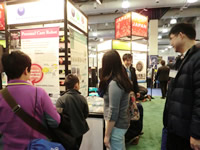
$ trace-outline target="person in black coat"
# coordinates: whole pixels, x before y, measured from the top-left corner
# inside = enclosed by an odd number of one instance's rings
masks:
[[[169,67],[165,66],[165,61],[163,60],[161,60],[161,64],[162,66],[158,68],[157,75],[156,74],[156,79],[158,79],[160,83],[160,86],[162,94],[162,95],[163,100],[166,96],[167,89],[167,85],[169,78],[169,69],[170,71]]]
[[[132,55],[128,53],[126,54],[124,54],[122,58],[124,63],[124,68],[126,71],[130,80],[131,80],[133,86],[132,87],[133,90],[136,95],[137,98],[140,97],[139,89],[138,85],[136,72],[134,67],[132,67]]]
[[[170,80],[164,112],[163,120],[164,126],[168,130],[167,137],[167,141],[166,145],[168,150],[192,150],[190,149],[200,150],[200,45],[195,45],[196,32],[193,26],[189,24],[181,23],[182,24],[177,24],[173,27],[169,33],[170,41],[171,44],[174,48],[176,52],[180,52],[184,58],[183,59],[179,66],[177,65],[178,70],[173,72],[174,73],[169,76],[173,78]]]
[[[57,100],[56,105],[57,108],[63,108],[63,113],[69,116],[70,120],[71,126],[70,134],[74,137],[76,138],[76,143],[74,148],[69,150],[79,150],[82,140],[83,134],[85,134],[89,129],[86,119],[89,113],[88,105],[86,100],[81,94],[78,90],[80,89],[79,80],[77,76],[70,74],[66,76],[65,83],[67,89],[66,93]]]

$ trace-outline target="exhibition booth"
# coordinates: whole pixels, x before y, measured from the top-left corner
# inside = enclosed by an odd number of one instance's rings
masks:
[[[34,1],[21,3],[17,1],[12,3],[6,2],[6,12],[7,18],[6,23],[7,27],[6,34],[6,42],[9,52],[16,50],[21,50],[30,56],[32,60],[31,77],[31,81],[34,85],[45,89],[53,101],[57,100],[60,94],[67,90],[64,85],[65,76],[69,73],[76,74],[79,78],[81,84],[80,91],[84,96],[88,96],[88,45],[88,21],[85,15],[73,5],[71,1],[55,0],[43,0],[39,1]]]
[[[20,50],[29,55],[32,59],[31,74],[31,81],[33,85],[43,88],[48,93],[54,104],[61,94],[66,91],[66,87],[64,85],[65,76],[70,73],[77,75],[80,81],[80,91],[86,98],[88,95],[89,82],[88,67],[89,60],[88,55],[88,19],[70,0],[54,0],[28,1],[21,1],[3,2],[6,7],[5,20],[6,52],[11,52],[16,50]],[[132,54],[133,58],[133,65],[136,69],[138,80],[141,84],[146,84],[147,57],[148,53],[148,37],[148,18],[133,12],[129,12],[121,17],[115,19],[115,39],[111,40],[105,41],[97,45],[97,71],[101,66],[101,61],[104,53],[109,50],[117,50],[121,57],[126,53]],[[106,148],[104,147],[103,142],[105,127],[103,116],[103,101],[100,97],[87,97],[90,113],[90,114],[87,120],[90,130],[84,136],[81,148],[82,150],[89,149],[101,150]],[[3,84],[5,87],[7,79],[4,79]]]

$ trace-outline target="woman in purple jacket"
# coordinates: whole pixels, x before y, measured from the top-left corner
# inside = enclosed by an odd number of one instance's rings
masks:
[[[9,92],[16,101],[23,109],[23,110],[46,126],[49,126],[53,128],[57,128],[60,122],[60,117],[46,92],[43,89],[34,87],[27,81],[30,80],[31,60],[29,56],[20,51],[16,51],[9,54],[4,54],[2,58],[2,62],[4,70],[9,80],[7,88]],[[3,98],[0,93],[0,130],[3,135],[3,150],[24,150],[27,146],[30,141],[34,139],[39,138],[45,139],[46,137],[37,131],[33,129],[29,126],[14,113]],[[36,102],[37,99],[37,104]]]

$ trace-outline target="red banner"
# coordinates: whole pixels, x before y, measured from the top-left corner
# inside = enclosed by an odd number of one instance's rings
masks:
[[[126,37],[131,35],[131,13],[128,13],[120,17],[115,20],[115,39],[118,39],[122,37]]]
[[[5,30],[5,19],[4,8],[4,4],[2,3],[0,3],[0,30]]]
[[[134,12],[132,12],[132,35],[136,36],[147,37],[148,31],[148,17],[144,16]]]

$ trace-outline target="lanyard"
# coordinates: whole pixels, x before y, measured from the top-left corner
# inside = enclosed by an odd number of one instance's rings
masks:
[[[26,83],[8,83],[7,86],[12,85],[30,85],[32,84]]]

